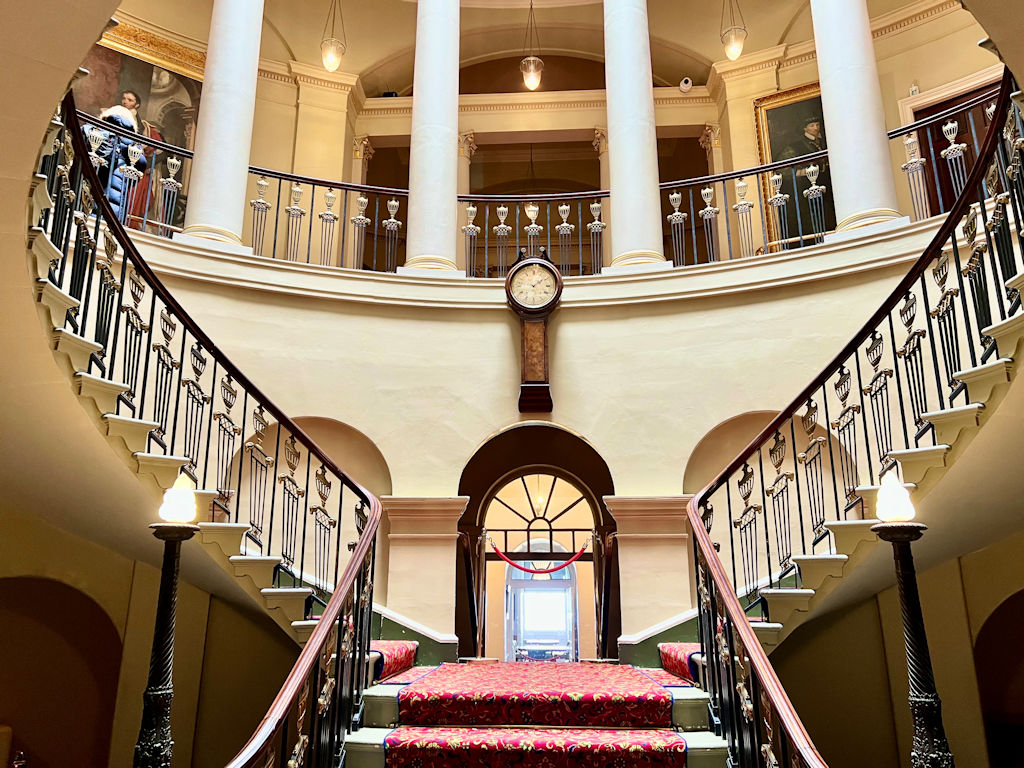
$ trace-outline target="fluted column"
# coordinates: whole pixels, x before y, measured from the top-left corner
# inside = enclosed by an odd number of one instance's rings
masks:
[[[461,195],[470,194],[470,177],[472,158],[477,148],[473,131],[459,133],[457,147],[458,155],[457,193]],[[468,269],[469,254],[467,254],[465,237],[461,231],[461,227],[465,222],[465,212],[466,203],[460,203],[457,208],[458,219],[454,234],[456,239],[456,252],[459,256],[458,269]]]
[[[459,0],[418,0],[410,150],[408,234],[406,268],[456,270],[453,233],[457,225],[457,164],[460,15]]]
[[[898,218],[897,202],[870,22],[865,0],[811,0],[811,5],[823,114],[827,139],[829,167],[838,231],[853,229]]]
[[[212,14],[204,75],[202,104],[196,133],[195,156],[192,162],[184,234],[240,245],[246,201],[246,189],[253,122],[264,0],[215,0]]]
[[[611,203],[619,225],[611,230],[612,266],[626,266],[664,262],[653,94],[653,85],[646,0],[604,0],[605,67]]]

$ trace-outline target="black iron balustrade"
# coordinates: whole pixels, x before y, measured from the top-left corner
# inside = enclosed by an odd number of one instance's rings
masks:
[[[695,178],[662,182],[665,254],[677,266],[700,264],[796,249],[821,243],[836,224],[832,206],[827,151],[823,151],[746,169]],[[976,137],[974,109],[983,106],[991,108],[998,91],[994,88],[935,115],[889,132],[894,157],[907,156],[900,168],[905,177],[910,205],[906,214],[916,221],[948,212],[953,201],[941,193],[948,184],[958,193],[966,181],[966,167],[979,151],[976,140],[970,145],[957,140],[965,127]],[[940,127],[950,145],[944,148],[934,141],[931,134]],[[920,136],[924,136],[926,157],[922,153]]]
[[[665,254],[678,267],[818,245],[835,226],[826,151],[737,171],[662,183]],[[295,262],[392,272],[405,263],[404,221],[408,206],[408,190],[352,184],[253,167],[249,169],[249,198],[244,237],[257,255]],[[565,276],[600,274],[607,252],[608,191],[597,190],[570,194],[514,195],[458,195],[459,249],[468,276],[502,278],[523,248],[532,256],[542,247]],[[116,209],[122,221],[132,228],[169,237],[183,228],[193,153],[78,113],[92,144],[91,157],[99,169],[108,161],[94,151],[110,145],[109,136],[121,142],[125,151],[112,161],[120,167],[107,174],[108,181],[117,172],[124,177],[126,201]],[[948,189],[957,194],[966,181],[966,169],[978,153],[976,108],[992,104],[994,88],[933,116],[889,132],[894,157],[907,158],[901,166],[909,199],[906,213],[916,221],[947,212],[952,202]],[[149,165],[143,172],[134,166],[143,156]],[[973,137],[970,143],[958,140],[965,130]]]
[[[938,233],[888,298],[836,357],[687,507],[694,535],[699,624],[713,723],[729,743],[730,765],[823,766],[756,638],[752,621],[771,622],[769,602],[775,591],[801,586],[800,556],[834,553],[830,522],[864,518],[865,497],[885,473],[895,471],[900,451],[937,444],[930,414],[970,402],[970,368],[999,359],[1000,351],[989,326],[1021,311],[1019,292],[1006,284],[1024,267],[1024,241],[1017,225],[1024,203],[1020,170],[1024,164],[1024,134],[1020,114],[1009,99],[1015,84],[1006,72],[994,108],[989,109],[990,128]]]
[[[506,195],[458,195],[460,216],[465,223],[460,226],[463,237],[462,247],[468,276],[503,278],[522,250],[530,257],[538,256],[542,249],[565,276],[601,274],[606,248],[606,212],[609,192],[602,190],[570,194]]]
[[[87,370],[76,375],[83,389],[98,380],[119,393],[112,415],[132,417],[149,425],[146,453],[180,458],[183,472],[208,494],[207,521],[248,523],[243,554],[281,558],[274,577],[277,586],[307,589],[305,618],[317,623],[293,671],[259,730],[232,765],[266,765],[289,760],[317,766],[336,765],[343,756],[345,734],[360,723],[369,647],[375,539],[381,513],[380,501],[352,480],[226,357],[166,289],[135,248],[120,214],[106,197],[89,140],[92,130],[80,124],[70,92],[63,102],[50,153],[41,160],[53,206],[37,222],[60,254],[49,263],[47,280],[79,302],[65,317],[64,328],[94,343]]]

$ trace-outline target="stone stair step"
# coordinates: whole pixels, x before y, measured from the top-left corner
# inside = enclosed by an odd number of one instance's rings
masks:
[[[293,636],[300,646],[304,646],[320,622],[318,619],[311,619],[307,620],[294,620],[290,622]]]
[[[128,386],[120,382],[111,381],[86,372],[78,372],[74,374],[75,390],[80,397],[92,400],[100,415],[116,412],[118,397],[128,391]]]
[[[141,452],[135,452],[134,456],[139,474],[150,474],[161,488],[168,489],[172,487],[180,474],[182,468],[189,464],[189,459],[185,457]]]
[[[248,576],[255,584],[258,589],[273,585],[274,570],[280,565],[281,561],[279,557],[249,555],[233,555],[228,558],[236,576],[241,577]]]
[[[313,594],[313,590],[309,588],[282,588],[268,587],[261,590],[265,606],[270,611],[280,611],[290,624],[295,621],[299,621],[304,619],[307,598]]]
[[[873,545],[877,544],[877,536],[870,530],[872,526],[878,523],[878,519],[870,518],[860,520],[851,520],[826,522],[825,526],[833,535],[837,552],[846,555],[852,560],[855,553],[860,546],[865,543]]]
[[[42,279],[48,278],[51,261],[58,261],[63,257],[61,251],[51,242],[43,229],[37,226],[29,227],[27,236],[28,244],[28,254],[33,261],[36,277]]]
[[[948,443],[932,446],[891,451],[889,456],[900,464],[901,474],[905,482],[920,485],[930,470],[945,468],[946,464],[946,456],[950,449]]]
[[[47,190],[47,180],[44,174],[37,173],[33,175],[30,184],[30,193],[29,198],[31,202],[29,217],[29,226],[34,225],[39,219],[43,211],[53,208],[53,202]]]
[[[981,403],[970,403],[965,405],[922,414],[922,418],[932,424],[935,430],[935,438],[937,443],[949,445],[953,445],[963,432],[976,429],[980,426],[981,418],[986,406]]]
[[[61,327],[65,324],[67,312],[79,306],[79,301],[63,291],[44,277],[36,279],[36,300],[45,310],[48,318],[46,324],[50,327]]]
[[[995,388],[1007,384],[1011,381],[1013,372],[1013,360],[1005,355],[995,360],[978,366],[955,373],[954,378],[964,383],[967,387],[969,397],[972,402],[981,403],[987,403],[991,397]]]
[[[869,486],[858,486],[856,489],[857,494],[862,498],[863,504],[863,513],[866,518],[874,518],[877,499],[877,495],[880,485],[871,485]],[[918,488],[917,484],[909,483],[902,483],[903,487],[910,493],[913,499]]]
[[[108,412],[101,417],[106,429],[106,436],[116,438],[120,438],[131,453],[143,452],[148,446],[149,434],[160,425],[156,422],[147,421]]]
[[[806,613],[809,609],[810,602],[816,592],[812,589],[796,588],[767,588],[761,590],[760,594],[766,601],[768,608],[768,614],[772,622],[784,624],[791,620],[795,613]]]
[[[1005,320],[983,329],[983,334],[992,338],[996,341],[1000,358],[1017,358],[1022,351],[1022,340],[1024,340],[1024,312],[1018,312],[1017,314]]]
[[[762,646],[766,653],[770,653],[781,641],[783,628],[783,624],[778,622],[751,621],[750,624]]]
[[[673,686],[668,688],[673,698],[672,718],[674,726],[686,732],[702,731],[708,729],[708,706],[711,698],[704,690],[691,686]]]
[[[792,562],[797,565],[800,573],[801,584],[810,589],[819,590],[827,579],[838,579],[842,577],[843,571],[849,559],[847,555],[841,554],[820,554],[816,555],[810,555],[792,556]]]
[[[103,349],[102,345],[82,337],[58,326],[53,328],[51,332],[52,348],[69,360],[73,372],[88,371],[91,356]]]
[[[202,544],[217,547],[224,556],[229,557],[240,556],[245,535],[249,529],[248,524],[232,523],[200,522],[198,525],[200,529],[199,537]]]

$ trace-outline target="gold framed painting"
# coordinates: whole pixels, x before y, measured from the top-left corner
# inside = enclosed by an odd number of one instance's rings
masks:
[[[132,127],[143,137],[189,149],[193,148],[202,91],[202,75],[205,59],[204,53],[131,24],[120,23],[107,31],[90,50],[82,64],[89,74],[75,81],[73,88],[76,104],[79,109],[98,118],[107,118],[113,107],[122,107],[131,113]],[[167,175],[168,153],[145,145],[146,168],[138,187],[147,193],[135,195],[132,210],[128,212],[128,227],[141,228],[146,220],[154,220],[160,200],[159,178]],[[169,216],[168,223],[174,227],[182,226],[187,192],[178,194],[176,209]],[[186,185],[190,167],[186,162],[178,179]]]
[[[760,164],[766,164],[795,158],[828,148],[823,117],[819,83],[814,83],[765,96],[754,100],[756,135]],[[812,232],[808,203],[801,193],[809,186],[802,168],[780,170],[783,179],[782,192],[790,196],[786,211],[788,242],[782,243],[779,220],[774,216],[765,216],[771,251],[800,245]],[[836,222],[827,159],[817,160],[820,170],[817,184],[827,188],[824,198],[826,231],[834,230]],[[764,201],[772,196],[768,174],[761,174],[759,181]]]

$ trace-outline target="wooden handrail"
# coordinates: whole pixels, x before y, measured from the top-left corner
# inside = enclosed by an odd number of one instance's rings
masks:
[[[723,486],[734,473],[804,406],[810,396],[822,386],[902,300],[906,292],[924,273],[927,267],[941,254],[944,244],[952,235],[965,209],[972,204],[971,197],[984,178],[989,160],[995,153],[1002,130],[1001,121],[993,119],[975,163],[961,192],[939,230],[905,276],[878,309],[817,377],[732,460],[687,506],[687,513],[697,547],[715,587],[716,592],[749,658],[752,670],[775,712],[781,726],[807,768],[828,768],[814,746],[749,622],[706,528],[700,509],[715,491]],[[995,115],[1005,115],[1009,107],[1012,80],[1007,69],[1002,79]]]
[[[109,231],[123,250],[124,256],[181,323],[239,385],[245,389],[329,471],[352,489],[368,507],[367,521],[352,554],[316,627],[259,726],[229,766],[244,766],[263,749],[285,719],[303,684],[317,663],[333,626],[337,620],[375,539],[382,513],[381,503],[375,496],[345,473],[312,438],[246,376],[210,338],[172,295],[138,251],[107,199],[95,168],[88,159],[89,150],[75,107],[73,94],[69,91],[64,100],[64,112],[75,153],[81,160],[82,172]]]

